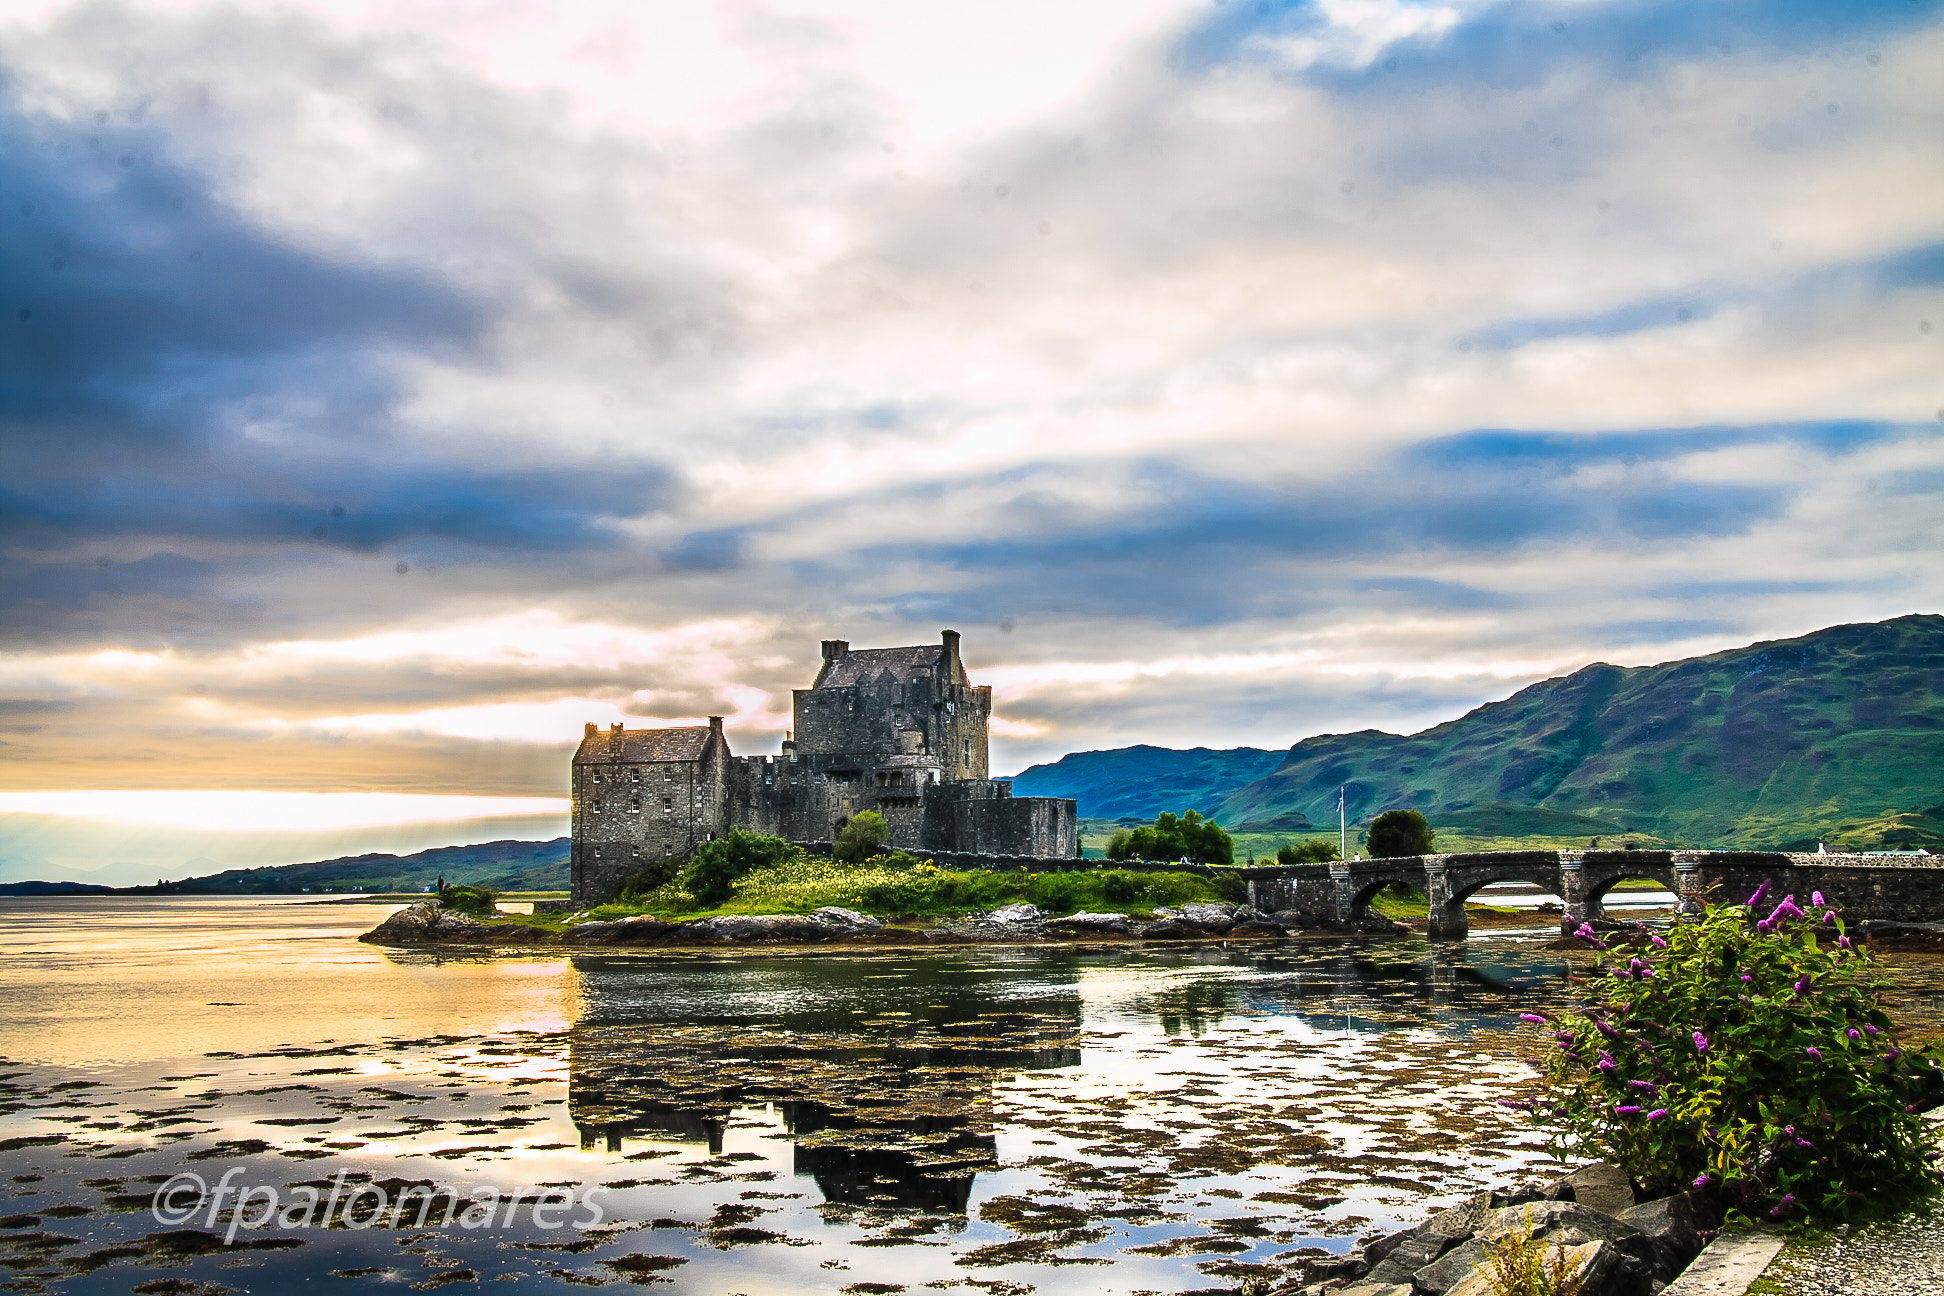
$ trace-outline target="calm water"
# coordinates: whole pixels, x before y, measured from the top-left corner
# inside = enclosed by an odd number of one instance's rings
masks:
[[[0,1187],[0,1258],[21,1290],[122,1292],[163,1279],[240,1291],[359,1290],[517,1280],[525,1291],[646,1282],[692,1293],[1177,1291],[1232,1288],[1391,1228],[1542,1161],[1537,1140],[1498,1103],[1524,1091],[1536,1042],[1516,1014],[1566,994],[1548,927],[1431,952],[1414,940],[1099,951],[1015,950],[747,956],[392,953],[354,942],[392,906],[163,898],[11,901],[0,913]],[[157,1186],[185,1171],[213,1184],[228,1170],[268,1226],[223,1239],[227,1215],[158,1222],[150,1209]],[[324,1228],[298,1207],[331,1192],[364,1194],[349,1227]],[[426,1228],[377,1207],[449,1184]],[[533,1217],[531,1197],[552,1193],[551,1214]]]

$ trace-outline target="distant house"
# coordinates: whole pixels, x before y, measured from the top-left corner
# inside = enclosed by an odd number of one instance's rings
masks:
[[[886,818],[893,848],[1061,858],[1078,857],[1077,806],[1072,799],[1011,796],[1011,781],[988,778],[989,687],[971,686],[959,654],[959,634],[947,629],[939,644],[853,651],[845,640],[823,642],[823,666],[810,688],[793,691],[794,729],[778,756],[732,756],[718,716],[704,726],[639,729],[589,724],[573,760],[571,870],[575,903],[592,904],[610,898],[645,861],[682,855],[734,826],[805,842],[831,840],[853,814],[871,809]]]

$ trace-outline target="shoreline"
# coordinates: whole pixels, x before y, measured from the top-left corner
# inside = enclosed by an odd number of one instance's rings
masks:
[[[389,949],[496,948],[561,951],[732,950],[876,950],[987,947],[1121,947],[1239,941],[1268,944],[1286,941],[1425,935],[1426,922],[1407,923],[1376,915],[1356,927],[1319,926],[1297,913],[1265,915],[1244,906],[1210,902],[1154,910],[1149,921],[1117,913],[1046,914],[1029,905],[1011,905],[987,914],[968,914],[925,923],[887,921],[849,909],[826,907],[809,914],[719,914],[676,920],[644,915],[586,921],[556,930],[519,921],[495,922],[443,907],[434,900],[404,906],[357,940]],[[1477,915],[1481,928],[1558,939],[1556,923],[1491,911]]]

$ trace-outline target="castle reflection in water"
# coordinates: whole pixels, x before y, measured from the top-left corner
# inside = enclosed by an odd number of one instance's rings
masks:
[[[646,973],[613,968],[587,979],[591,1010],[569,1031],[569,1111],[585,1147],[621,1152],[627,1139],[693,1142],[721,1155],[725,1133],[738,1113],[765,1106],[781,1118],[790,1141],[795,1175],[812,1177],[828,1202],[958,1213],[966,1208],[976,1173],[998,1169],[993,1110],[993,1082],[1017,1072],[1079,1065],[1080,996],[1051,986],[1019,1003],[1017,970],[950,968],[914,997],[908,966],[899,975],[898,1007],[880,1006],[872,985],[874,964],[864,963],[847,974],[828,966],[818,970],[849,986],[825,984],[829,993],[764,1004],[738,1003],[734,1008],[773,1007],[756,1018],[710,1021],[689,1012],[680,1023],[630,1021],[628,984]]]

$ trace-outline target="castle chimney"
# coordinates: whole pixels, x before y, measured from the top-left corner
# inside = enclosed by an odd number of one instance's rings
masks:
[[[708,719],[709,728],[713,734],[721,734],[723,730],[723,717],[719,716],[710,716]]]
[[[948,682],[955,682],[963,672],[959,660],[959,642],[961,637],[958,631],[947,629],[941,635],[948,678]]]
[[[613,734],[618,734],[623,732],[623,724],[618,722],[610,724],[610,732]]]
[[[821,643],[823,660],[827,664],[842,658],[849,652],[849,641],[837,640],[826,640]]]
[[[595,736],[598,731],[598,725],[593,722],[587,722],[585,726],[584,738],[591,738]]]

